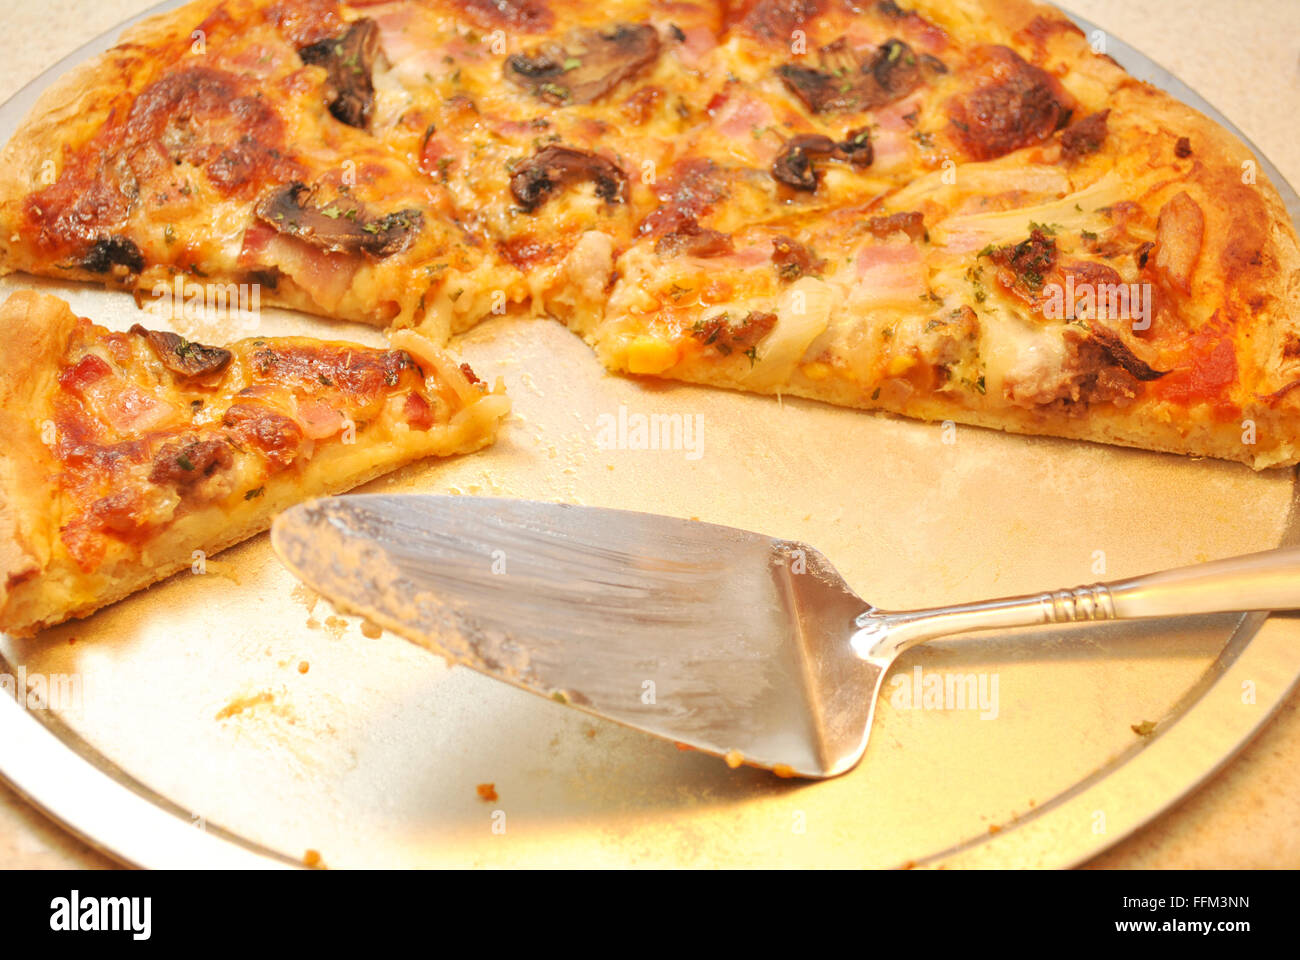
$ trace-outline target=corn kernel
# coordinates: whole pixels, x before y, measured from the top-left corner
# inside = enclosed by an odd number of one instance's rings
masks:
[[[832,369],[829,364],[821,362],[810,362],[801,366],[801,371],[807,379],[814,381],[821,381],[826,379],[832,374]]]
[[[627,351],[627,365],[629,372],[637,374],[656,374],[661,373],[676,364],[678,357],[677,346],[658,338],[643,335],[635,338],[629,345]]]
[[[891,358],[887,367],[887,374],[890,376],[899,376],[905,373],[915,365],[916,359],[912,354],[897,354]]]

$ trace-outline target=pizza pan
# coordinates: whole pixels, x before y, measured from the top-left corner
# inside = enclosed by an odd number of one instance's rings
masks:
[[[328,866],[1068,866],[1088,858],[1149,820],[1217,769],[1263,724],[1300,676],[1300,621],[1240,615],[1017,632],[923,646],[902,659],[884,689],[868,754],[857,770],[830,782],[802,783],[725,765],[493,682],[335,613],[292,581],[261,536],[92,617],[27,640],[0,637],[0,672],[32,686],[24,703],[0,699],[0,773],[36,804],[115,858],[142,866],[286,865],[316,859]],[[409,468],[369,486],[370,491],[503,495],[653,511],[749,528],[818,545],[858,592],[887,607],[916,607],[1093,582],[1294,541],[1294,474],[1058,440],[918,423],[818,405],[605,375],[584,344],[553,321],[498,317],[454,344],[481,374],[503,376],[516,405],[498,446],[484,454]],[[202,316],[146,319],[198,339],[291,332],[380,343],[376,331],[268,309],[239,330]],[[654,451],[612,442],[602,424],[653,413],[693,418],[692,443]],[[119,328],[141,319],[128,295],[11,276],[0,291],[31,284],[64,295],[77,311]],[[116,29],[61,62],[0,109],[0,136],[7,137],[51,78],[112,44]],[[1107,37],[1111,56],[1225,123],[1207,104],[1131,49]],[[1261,158],[1295,214],[1297,199]]]

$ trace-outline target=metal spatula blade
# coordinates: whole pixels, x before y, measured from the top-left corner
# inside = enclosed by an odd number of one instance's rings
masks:
[[[957,633],[1060,622],[1294,608],[1300,604],[1300,548],[1287,548],[1112,583],[922,611],[886,612],[871,607],[853,593],[822,555],[807,545],[716,525],[627,511],[513,500],[462,497],[365,495],[323,499],[293,508],[276,519],[271,538],[279,557],[298,578],[338,606],[460,663],[533,692],[673,741],[789,775],[820,778],[851,770],[865,749],[880,682],[893,659],[915,643]]]
[[[539,694],[698,749],[805,776],[832,776],[853,766],[864,747],[880,667],[860,660],[845,643],[845,628],[865,607],[815,549],[732,528],[633,512],[522,501],[453,497],[364,495],[320,500],[291,509],[276,520],[271,539],[281,559],[303,582],[339,606],[461,663]]]

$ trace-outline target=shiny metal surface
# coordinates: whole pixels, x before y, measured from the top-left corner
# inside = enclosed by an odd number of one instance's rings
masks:
[[[860,758],[883,669],[857,658],[846,642],[850,623],[865,606],[815,548],[730,527],[629,511],[491,498],[370,495],[323,499],[284,512],[271,531],[275,551],[297,577],[337,606],[482,673],[639,730],[730,759],[808,777],[834,776],[851,768]]]
[[[886,611],[866,606],[822,555],[807,545],[728,527],[636,512],[493,498],[363,495],[317,500],[282,513],[271,532],[274,549],[294,575],[341,609],[360,615],[458,664],[604,718],[729,759],[808,778],[836,777],[856,765],[864,753],[882,680],[899,655],[924,641],[972,632],[1056,624],[1300,608],[1300,547],[1288,547],[1084,587],[915,611]]]
[[[856,619],[857,631],[850,642],[862,658],[887,668],[897,656],[921,642],[962,633],[1060,624],[1186,616],[1241,611],[1285,611],[1300,608],[1300,547],[1286,547],[1138,576],[1120,581],[915,611],[888,611],[871,608]]]
[[[94,617],[27,642],[0,636],[2,672],[83,677],[85,701],[69,710],[0,710],[0,743],[46,732],[29,750],[0,749],[0,772],[71,827],[128,863],[175,864],[154,837],[160,817],[206,823],[209,838],[232,835],[294,863],[315,849],[329,866],[900,866],[1061,866],[1079,862],[1132,831],[1203,781],[1263,724],[1300,675],[1300,621],[1288,616],[1213,616],[1144,624],[1112,623],[989,634],[979,643],[936,641],[903,654],[884,683],[867,757],[846,776],[810,785],[740,768],[547,703],[466,670],[448,668],[400,638],[372,637],[299,590],[261,537],[214,559],[206,576],[181,575]],[[497,448],[478,456],[404,471],[371,492],[471,493],[630,508],[716,522],[818,544],[857,592],[899,610],[1115,577],[1274,547],[1294,534],[1292,475],[962,427],[954,445],[942,444],[937,427],[795,402],[606,377],[583,344],[552,322],[499,319],[454,344],[481,374],[504,377],[517,411]],[[702,417],[704,455],[600,447],[594,442],[600,419],[623,411]],[[998,679],[997,713],[928,707],[903,696],[918,676]],[[80,286],[15,277],[0,279],[0,295],[20,285],[48,289],[116,329],[141,320],[129,297]],[[374,330],[266,310],[256,330],[270,336],[290,332],[380,343]],[[1106,50],[1132,72],[1167,88],[1230,127],[1214,109],[1114,37]],[[8,136],[39,89],[68,66],[110,45],[116,30],[68,58],[0,109],[0,136]],[[94,774],[70,790],[40,775],[49,755],[60,750],[93,762]],[[167,801],[101,817],[118,784]],[[199,340],[227,336],[219,322],[153,319]],[[224,858],[198,846],[185,851],[190,866],[220,865]],[[1294,215],[1297,196],[1259,156]],[[485,803],[474,788],[490,781],[500,799]],[[1131,731],[1142,720],[1156,724],[1149,737]]]

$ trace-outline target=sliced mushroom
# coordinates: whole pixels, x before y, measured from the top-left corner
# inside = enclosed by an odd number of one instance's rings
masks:
[[[231,352],[225,349],[189,341],[173,332],[148,330],[138,323],[129,328],[131,334],[144,337],[167,369],[183,377],[196,377],[218,372],[225,369],[233,357]]]
[[[79,264],[85,270],[96,273],[106,273],[114,266],[122,266],[132,273],[140,273],[144,267],[144,258],[138,246],[131,240],[117,235],[97,240]]]
[[[312,191],[301,182],[295,181],[273,191],[256,206],[257,217],[280,233],[297,238],[327,252],[353,254],[363,252],[380,260],[407,248],[423,226],[423,214],[417,209],[407,209],[372,219],[359,202],[343,197],[319,207],[311,203]]]
[[[656,29],[648,24],[633,25],[620,23],[607,32],[582,27],[570,31],[562,42],[547,42],[522,53],[510,56],[505,62],[504,73],[507,80],[548,102],[559,105],[591,103],[653,63],[658,58],[660,43]]]
[[[1165,376],[1169,371],[1157,371],[1136,355],[1132,348],[1116,333],[1095,325],[1090,333],[1091,337],[1102,349],[1115,366],[1119,367],[1137,379],[1145,382],[1155,380]]]
[[[813,165],[813,160],[830,158],[844,160],[856,166],[869,166],[873,159],[873,151],[867,130],[863,129],[850,133],[845,141],[838,143],[827,136],[818,134],[800,134],[787,141],[771,166],[771,174],[777,180],[795,189],[810,192],[817,190],[818,177]]]
[[[946,67],[933,56],[918,57],[908,44],[896,38],[889,39],[865,58],[851,48],[846,38],[842,37],[818,50],[819,69],[795,64],[784,64],[776,70],[786,87],[813,113],[834,112],[856,112],[884,106],[908,95],[922,83],[925,72],[946,73]]]
[[[298,53],[304,63],[324,67],[328,74],[327,100],[331,114],[344,123],[357,128],[366,129],[373,109],[374,93],[372,70],[379,53],[379,31],[376,22],[366,17],[354,22],[340,37],[325,39],[301,48]]]
[[[628,188],[626,176],[618,166],[608,159],[593,153],[568,147],[552,145],[543,148],[516,168],[510,180],[511,193],[525,212],[532,212],[544,203],[555,191],[574,182],[585,181],[593,182],[597,196],[609,203],[626,202]]]

